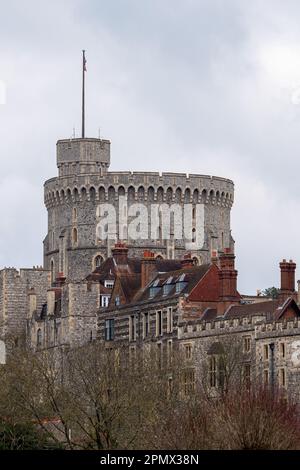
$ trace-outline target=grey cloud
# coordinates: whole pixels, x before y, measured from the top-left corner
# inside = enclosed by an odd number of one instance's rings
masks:
[[[237,261],[240,272],[240,289],[246,293],[278,282],[278,263],[281,257],[294,257],[300,264],[300,250],[297,238],[298,226],[297,208],[299,203],[298,178],[300,167],[298,156],[300,120],[300,107],[291,101],[293,89],[300,85],[300,66],[292,62],[298,53],[300,8],[299,2],[220,0],[112,1],[13,1],[1,5],[0,56],[0,78],[7,83],[7,104],[0,107],[0,215],[2,220],[0,234],[0,264],[22,266],[42,263],[42,240],[46,230],[46,212],[43,206],[42,185],[44,180],[55,175],[55,143],[58,138],[71,136],[73,126],[80,129],[80,52],[83,47],[87,49],[87,126],[89,134],[96,136],[100,125],[102,135],[112,140],[112,169],[175,171],[213,174],[233,178],[236,184],[236,200],[232,215],[233,234],[236,240]],[[22,226],[22,242],[18,229]],[[291,51],[291,61],[286,60]]]

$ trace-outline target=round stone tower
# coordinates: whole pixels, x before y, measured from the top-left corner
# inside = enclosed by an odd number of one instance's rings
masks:
[[[138,172],[108,172],[110,161],[110,141],[92,138],[61,140],[57,141],[57,164],[60,175],[45,182],[45,202],[48,212],[48,233],[44,241],[44,267],[51,270],[53,280],[58,272],[63,272],[70,280],[80,280],[98,266],[111,252],[112,245],[118,240],[124,241],[129,249],[129,256],[142,257],[144,250],[151,250],[158,256],[164,258],[183,258],[184,254],[191,253],[195,263],[202,264],[210,261],[212,252],[223,252],[224,248],[233,246],[230,229],[230,212],[234,197],[234,186],[232,181],[221,177],[178,173]],[[191,224],[192,230],[190,243],[179,237],[174,215],[170,214],[170,237],[164,237],[165,221],[161,219],[161,213],[159,208],[157,238],[151,228],[153,206],[168,208],[182,209],[182,213],[191,213]],[[132,209],[141,205],[147,210],[147,216],[143,216],[143,223],[148,217],[149,229],[146,237],[140,238],[132,237],[127,225],[119,221],[126,216],[128,223],[133,220]],[[110,206],[114,208],[117,221],[113,230],[108,229],[107,240],[99,236],[98,226],[101,219],[101,208]],[[203,224],[203,236],[200,244],[196,246],[193,239],[198,223]],[[202,217],[196,218],[197,206]],[[119,204],[121,200],[125,203],[125,207]]]

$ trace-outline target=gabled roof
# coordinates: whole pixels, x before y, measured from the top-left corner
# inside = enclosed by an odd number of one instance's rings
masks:
[[[274,321],[281,319],[288,314],[293,316],[291,317],[300,317],[300,310],[294,299],[291,296],[282,303],[278,299],[266,301],[251,303],[253,304],[245,304],[233,305],[228,308],[224,315],[223,319],[230,319],[247,317],[252,316],[258,316],[262,315],[266,317],[267,320]]]

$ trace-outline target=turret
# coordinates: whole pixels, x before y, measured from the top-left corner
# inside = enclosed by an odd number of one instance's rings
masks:
[[[57,143],[57,164],[59,171],[59,176],[61,177],[65,176],[91,174],[97,174],[101,176],[107,173],[107,170],[110,164],[110,141],[108,140],[93,138],[77,138],[60,140]]]

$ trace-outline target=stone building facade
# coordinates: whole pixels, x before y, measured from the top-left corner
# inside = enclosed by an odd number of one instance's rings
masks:
[[[212,250],[222,251],[226,246],[233,246],[230,229],[230,212],[234,198],[234,186],[231,180],[214,176],[198,175],[179,173],[135,172],[108,172],[110,161],[110,142],[105,139],[80,139],[58,140],[57,145],[57,164],[60,175],[45,182],[45,203],[48,213],[48,232],[44,242],[44,267],[51,271],[53,282],[58,273],[63,272],[67,278],[73,281],[81,280],[111,254],[111,248],[119,239],[127,243],[130,256],[141,257],[145,249],[150,249],[157,256],[170,259],[183,257],[187,251],[192,251],[192,256],[198,264],[209,262]],[[167,208],[176,203],[184,210],[190,204],[193,212],[198,204],[204,207],[204,242],[195,250],[187,250],[185,241],[176,236],[175,222],[171,222],[169,238],[163,238],[163,222],[159,219],[157,238],[149,231],[145,239],[132,239],[128,230],[128,224],[134,217],[129,215],[133,204],[143,204],[148,211],[149,225],[153,204],[165,204]],[[116,227],[108,230],[108,240],[103,240],[97,233],[97,225],[100,219],[100,208],[109,203],[115,208],[117,220]],[[124,209],[119,206],[124,197],[127,205]],[[122,223],[124,216],[128,223]],[[195,236],[191,232],[190,241]],[[194,211],[191,217],[195,218]]]
[[[123,348],[126,343],[133,358],[137,350],[151,351],[166,369],[175,350],[184,358],[184,380],[185,390],[190,392],[199,384],[206,385],[214,395],[223,385],[224,377],[229,375],[223,362],[225,357],[230,367],[240,374],[240,378],[249,382],[256,381],[286,390],[300,400],[299,384],[300,376],[300,310],[297,304],[297,294],[295,290],[295,263],[283,261],[280,265],[281,283],[278,299],[260,299],[244,300],[237,290],[237,272],[234,267],[234,256],[225,250],[224,254],[210,264],[196,267],[192,265],[191,259],[185,258],[180,269],[172,272],[162,273],[153,269],[145,287],[134,293],[129,301],[118,303],[114,301],[119,292],[117,282],[113,290],[109,307],[98,312],[98,338],[106,347],[118,349]],[[152,260],[146,257],[143,261],[146,267]]]
[[[30,306],[29,292],[35,292],[35,304],[37,309],[41,308],[47,297],[47,289],[51,286],[50,272],[40,267],[37,268],[16,270],[15,268],[5,268],[0,271],[0,339],[5,339],[16,342],[18,338],[25,337],[27,316]]]

